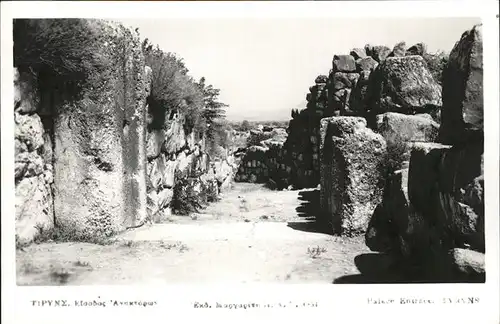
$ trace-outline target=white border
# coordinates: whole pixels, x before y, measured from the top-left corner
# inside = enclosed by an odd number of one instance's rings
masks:
[[[188,321],[198,319],[206,322],[210,316],[223,320],[254,322],[258,319],[271,322],[295,320],[299,321],[364,322],[397,322],[414,323],[443,321],[457,323],[498,323],[499,252],[498,159],[499,155],[498,126],[499,115],[498,48],[498,7],[496,1],[424,1],[300,2],[27,2],[1,2],[1,100],[2,106],[1,125],[2,171],[2,323],[64,323],[115,322],[124,323]],[[12,73],[12,20],[18,18],[71,17],[88,18],[252,18],[361,17],[395,18],[460,17],[482,17],[484,34],[485,121],[486,149],[485,154],[486,202],[487,284],[395,285],[247,285],[216,286],[174,285],[159,287],[121,287],[97,286],[75,287],[15,287],[14,211],[13,156],[13,115],[10,108],[13,102]],[[69,308],[63,309],[30,307],[29,301],[33,299],[95,299],[98,295],[103,299],[120,298],[155,300],[160,304],[153,308]],[[192,309],[192,302],[199,301],[238,303],[243,302],[284,302],[318,301],[319,308],[292,310],[241,310],[225,311]],[[440,298],[477,296],[481,298],[480,304],[367,306],[366,297],[396,297]]]

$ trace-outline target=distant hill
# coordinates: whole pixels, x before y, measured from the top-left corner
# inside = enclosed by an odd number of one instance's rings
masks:
[[[232,114],[229,108],[227,112],[228,116],[227,115],[228,120],[233,121],[241,121],[245,120],[253,122],[260,121],[289,121],[291,118],[291,113],[292,109],[298,109],[300,110],[306,107],[307,102],[305,100],[294,107],[278,109],[274,109],[266,111],[264,115],[261,111],[255,112],[238,112],[238,114]]]

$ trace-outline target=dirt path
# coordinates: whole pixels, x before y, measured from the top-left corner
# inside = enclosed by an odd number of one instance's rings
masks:
[[[370,272],[386,273],[387,267],[379,255],[370,254],[361,237],[349,239],[336,237],[318,231],[313,220],[317,202],[317,190],[289,191],[271,191],[254,184],[236,184],[232,190],[194,219],[187,217],[171,217],[168,223],[146,226],[121,234],[113,244],[104,246],[84,243],[47,243],[29,246],[22,251],[17,251],[17,280],[19,285],[61,285],[178,283],[237,282],[280,282],[303,283],[364,282],[368,279],[357,270],[365,264],[370,264]]]

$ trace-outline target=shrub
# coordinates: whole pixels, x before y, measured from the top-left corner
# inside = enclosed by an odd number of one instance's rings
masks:
[[[309,247],[307,251],[307,252],[310,257],[316,259],[314,258],[318,258],[322,254],[328,251],[327,250],[327,249],[323,247],[318,246],[316,247],[311,248]]]
[[[394,132],[382,132],[383,137],[385,138],[387,147],[386,152],[381,164],[381,170],[382,174],[386,175],[391,174],[395,171],[401,169],[404,161],[407,159],[408,149],[408,145],[406,141],[398,134]]]
[[[251,127],[250,123],[246,120],[244,120],[239,126],[238,130],[243,131],[245,132],[250,130],[251,128]]]
[[[23,250],[25,247],[29,246],[29,243],[24,240],[21,239],[17,233],[15,236],[15,240],[16,250]]]
[[[171,206],[174,213],[180,215],[188,215],[194,212],[197,212],[204,207],[204,203],[202,195],[196,193],[193,187],[194,183],[197,179],[193,177],[180,177],[180,175],[178,179],[176,176],[176,183],[173,189],[173,195],[171,203]]]
[[[110,34],[104,31],[106,26],[94,20],[78,19],[15,19],[13,25],[14,53],[14,66],[18,68],[20,72],[28,72],[36,76],[39,80],[39,85],[64,90],[64,94],[73,95],[79,94],[82,85],[109,70],[113,62],[107,52],[101,45]]]
[[[33,243],[39,244],[52,241],[57,242],[86,242],[101,245],[108,245],[114,242],[109,236],[99,235],[95,235],[95,233],[91,233],[87,234],[78,232],[74,229],[77,227],[68,226],[62,227],[56,225],[50,228],[40,224],[38,224],[35,226],[38,231],[33,239]]]

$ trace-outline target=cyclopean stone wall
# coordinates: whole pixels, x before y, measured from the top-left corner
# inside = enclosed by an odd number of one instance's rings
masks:
[[[203,191],[207,190],[211,192],[212,197],[205,197],[203,202],[207,202],[207,199],[215,199],[219,192],[217,180],[208,155],[205,151],[204,138],[196,139],[194,132],[186,134],[184,126],[184,116],[177,114],[172,114],[170,119],[166,122],[166,129],[152,130],[148,133],[147,151],[148,165],[147,171],[148,205],[148,215],[151,222],[161,222],[172,213],[171,204],[174,193],[174,187],[183,179],[188,179],[185,183],[189,184],[189,188],[183,188],[188,191],[192,190]]]
[[[380,166],[386,151],[386,144],[384,138],[367,127],[365,119],[360,117],[331,117],[322,119],[321,138],[321,172],[320,197],[321,217],[318,221],[324,224],[336,234],[343,235],[355,235],[365,232],[372,214],[377,204],[381,202],[383,187],[383,174]]]
[[[403,263],[410,264],[420,272],[443,281],[462,281],[485,282],[484,254],[485,250],[484,217],[484,132],[482,126],[483,103],[482,56],[482,44],[481,29],[479,25],[464,33],[453,49],[443,77],[443,109],[439,131],[439,143],[417,143],[412,148],[409,169],[398,170],[387,180],[383,200],[372,216],[366,238],[367,245],[373,250],[391,252],[399,256]]]
[[[409,142],[422,141],[434,141],[436,130],[439,126],[437,117],[441,106],[441,88],[428,69],[425,61],[422,57],[426,52],[424,44],[417,44],[407,49],[405,42],[399,42],[392,50],[388,47],[367,45],[363,48],[355,48],[347,55],[334,55],[331,69],[328,76],[319,74],[306,97],[307,105],[305,109],[292,111],[292,119],[289,124],[287,140],[284,145],[287,157],[285,160],[292,169],[290,182],[295,188],[316,187],[320,181],[320,122],[322,118],[337,116],[356,116],[366,118],[367,126],[378,132],[382,131],[378,128],[400,129],[413,124],[412,130],[419,134],[412,136],[406,135]],[[423,118],[409,117],[416,114]],[[426,119],[430,115],[432,120]],[[409,116],[396,116],[400,114]]]
[[[107,57],[112,64],[105,66],[106,70],[97,75],[81,89],[82,96],[75,100],[55,100],[55,105],[52,109],[54,122],[54,195],[55,219],[58,227],[74,232],[74,237],[84,240],[97,237],[105,237],[143,221],[146,216],[145,148],[146,120],[146,100],[149,90],[149,74],[146,70],[140,40],[137,34],[119,25],[96,20],[87,21],[89,32],[95,33],[95,40],[102,43],[100,55]],[[53,89],[55,96],[57,91],[64,92],[59,89]]]
[[[94,19],[78,21],[80,27],[95,44],[95,56],[104,64],[87,75],[85,80],[77,87],[59,83],[49,74],[16,71],[14,85],[16,95],[14,103],[15,143],[16,233],[19,240],[32,241],[42,230],[49,230],[54,227],[68,239],[86,241],[97,241],[128,228],[157,220],[169,211],[174,188],[181,176],[190,178],[192,186],[186,189],[195,192],[201,188],[206,195],[216,196],[223,185],[228,186],[227,178],[234,173],[228,165],[214,166],[205,152],[204,139],[195,139],[195,133],[185,133],[183,116],[172,116],[162,130],[150,130],[147,101],[150,92],[152,72],[146,65],[138,33],[117,24]]]
[[[45,129],[37,109],[40,100],[40,96],[35,86],[35,81],[30,74],[21,74],[15,68],[14,79],[14,120],[15,130],[14,134],[15,146],[15,154],[14,158],[15,168],[14,172],[15,188],[15,203],[16,235],[20,241],[30,241],[38,232],[37,227],[52,228],[54,223],[54,211],[52,190],[53,182],[53,147],[49,132]]]

